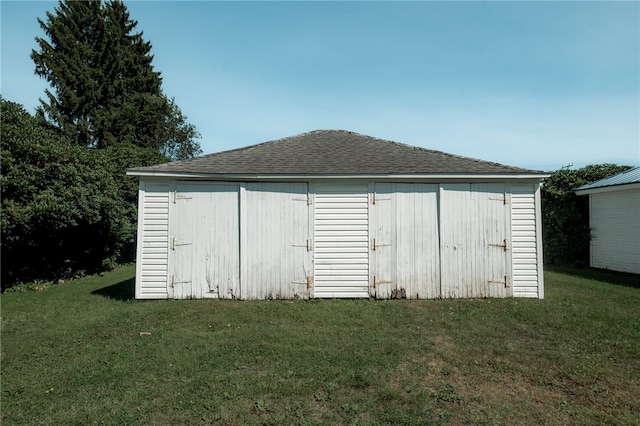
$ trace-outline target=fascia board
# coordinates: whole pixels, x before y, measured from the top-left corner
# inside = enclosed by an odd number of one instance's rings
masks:
[[[601,193],[621,191],[625,190],[640,189],[640,182],[638,183],[624,184],[607,186],[603,187],[594,188],[581,190],[576,190],[575,193],[580,196],[584,195]]]
[[[303,180],[366,180],[413,181],[420,180],[440,182],[444,180],[449,181],[453,180],[466,181],[472,180],[477,181],[496,180],[494,181],[515,180],[538,180],[547,178],[551,175],[545,173],[535,174],[401,174],[371,174],[337,175],[315,175],[311,174],[307,175],[267,174],[217,174],[199,173],[167,172],[145,171],[129,170],[125,173],[130,176],[149,177],[156,177],[182,179],[238,180],[243,181],[280,181]]]

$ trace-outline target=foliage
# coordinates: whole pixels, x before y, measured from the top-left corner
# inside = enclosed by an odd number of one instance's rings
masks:
[[[637,424],[640,411],[640,310],[640,295],[637,276],[583,270],[580,277],[566,272],[546,271],[546,300],[501,299],[386,301],[352,300],[271,301],[176,300],[136,302],[132,298],[134,267],[130,266],[99,276],[91,276],[63,285],[52,286],[44,292],[2,294],[2,424],[310,424],[422,425],[427,424]]]
[[[35,72],[50,83],[52,90],[46,90],[47,101],[42,101],[34,118],[19,105],[0,99],[2,106],[2,290],[15,286],[29,288],[42,282],[112,267],[119,262],[132,260],[137,217],[137,181],[124,175],[126,169],[196,156],[201,152],[195,127],[189,123],[173,99],[164,95],[161,89],[162,78],[152,65],[151,44],[134,31],[138,23],[130,18],[126,6],[119,0],[61,1],[52,13],[47,12],[46,20],[38,20],[47,38],[36,38],[40,50],[30,53],[36,65]]]
[[[165,158],[152,150],[123,145],[101,150],[83,148],[44,126],[19,105],[0,98],[2,121],[1,133],[2,145],[1,159],[2,163],[1,191],[2,203],[1,229],[2,289],[21,282],[45,279],[53,279],[112,266],[118,262],[131,259],[135,231],[136,216],[135,203],[136,195],[135,182],[124,175],[125,168],[136,165],[160,162]]]
[[[36,291],[44,291],[48,289],[55,284],[60,284],[64,283],[64,279],[54,283],[53,281],[37,280],[39,281],[32,281],[19,283],[12,286],[3,291],[5,293],[16,293],[14,292],[24,293]]]
[[[562,264],[583,266],[589,264],[589,243],[590,239],[589,218],[589,202],[588,197],[576,196],[574,190],[580,186],[621,172],[630,168],[629,166],[621,166],[613,164],[602,164],[598,165],[591,165],[575,170],[562,169],[555,172],[545,181],[542,193],[542,209],[545,263],[554,264]]]
[[[152,66],[151,44],[143,40],[142,33],[134,33],[137,22],[130,19],[126,6],[119,0],[104,2],[97,0],[84,1],[61,1],[53,14],[48,11],[46,21],[38,20],[48,39],[36,38],[40,51],[32,51],[31,56],[36,65],[35,72],[50,83],[54,92],[46,90],[47,101],[42,100],[38,112],[39,117],[68,138],[85,147],[105,148],[120,144],[132,144],[145,148],[152,148],[172,159],[183,159],[198,155],[201,151],[196,139],[200,137],[194,126],[188,122],[173,99],[166,98],[161,89],[162,77]]]

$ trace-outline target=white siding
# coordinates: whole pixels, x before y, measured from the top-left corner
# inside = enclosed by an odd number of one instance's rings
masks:
[[[604,268],[619,271],[640,274],[640,189],[635,189],[610,192],[590,194],[590,224],[592,237],[591,242],[591,267]]]
[[[542,232],[537,227],[535,191],[537,185],[532,184],[528,185],[512,185],[512,199],[511,214],[513,249],[513,297],[525,297],[536,298],[540,297],[539,290],[539,260],[538,255],[540,239],[538,233]]]
[[[241,298],[239,275],[239,208],[238,204],[239,184],[219,182],[179,182],[175,184],[175,193],[171,211],[170,256],[170,284],[173,289],[173,298]]]
[[[309,213],[308,183],[275,183],[245,183],[244,195],[241,199],[241,209],[245,222],[241,226],[242,256],[241,280],[242,299],[258,299],[273,298],[277,299],[308,298],[311,292],[307,287],[307,277],[313,277],[311,231]]]
[[[368,264],[369,260],[368,217],[368,185],[342,185],[316,184],[314,202],[314,231],[315,235],[314,250],[314,297],[369,297],[369,279]]]
[[[136,278],[135,295],[137,299],[148,299],[167,298],[168,260],[168,254],[169,240],[168,236],[169,218],[169,182],[148,182],[141,180],[139,186],[138,227]]]
[[[458,297],[543,297],[539,184],[469,183],[443,184],[386,182],[354,184],[334,184],[307,182],[255,182],[161,181],[141,179],[140,186],[136,298],[191,298],[214,297],[247,299],[331,297],[421,298]],[[616,244],[627,250],[613,260],[619,262],[626,260],[637,267],[640,248],[639,198],[637,194],[621,204],[611,200],[595,201],[591,209],[595,220],[600,212],[613,225],[626,231],[610,239],[594,226],[594,257],[599,250],[609,253]],[[637,212],[635,217],[620,218],[621,211]],[[622,234],[631,236],[630,242],[622,242]],[[616,269],[609,264],[598,266]],[[499,247],[507,240],[507,248]]]
[[[498,297],[508,297],[512,295],[511,276],[510,270],[511,262],[511,250],[499,246],[506,240],[510,245],[509,220],[509,205],[504,203],[505,191],[505,184],[462,183],[460,184],[442,184],[440,198],[440,220],[441,290],[442,298]]]

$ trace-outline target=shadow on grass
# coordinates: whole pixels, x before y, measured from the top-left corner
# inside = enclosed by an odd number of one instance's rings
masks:
[[[117,300],[123,301],[127,301],[134,300],[134,285],[135,281],[134,277],[116,284],[105,287],[92,291],[92,294],[101,296]]]
[[[577,276],[582,278],[605,282],[611,284],[618,285],[640,289],[640,275],[636,274],[613,271],[604,269],[590,268],[567,267],[563,266],[551,266],[546,269],[553,272],[562,273]]]

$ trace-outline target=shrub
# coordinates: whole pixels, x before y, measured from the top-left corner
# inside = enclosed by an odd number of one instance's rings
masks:
[[[2,286],[3,290],[17,283],[45,279],[53,280],[63,277],[110,268],[119,262],[131,260],[136,226],[135,179],[125,177],[124,170],[134,165],[161,161],[163,157],[152,151],[125,145],[101,150],[81,147],[58,135],[24,110],[20,105],[0,99],[2,105],[1,152],[2,170],[1,185],[2,207],[1,226]]]
[[[589,216],[589,202],[588,197],[576,196],[574,191],[577,187],[621,172],[631,167],[612,164],[601,164],[599,165],[591,165],[575,170],[564,169],[553,172],[549,178],[545,180],[542,192],[542,207],[545,263],[579,266],[585,266],[589,264],[589,245],[590,239]]]

